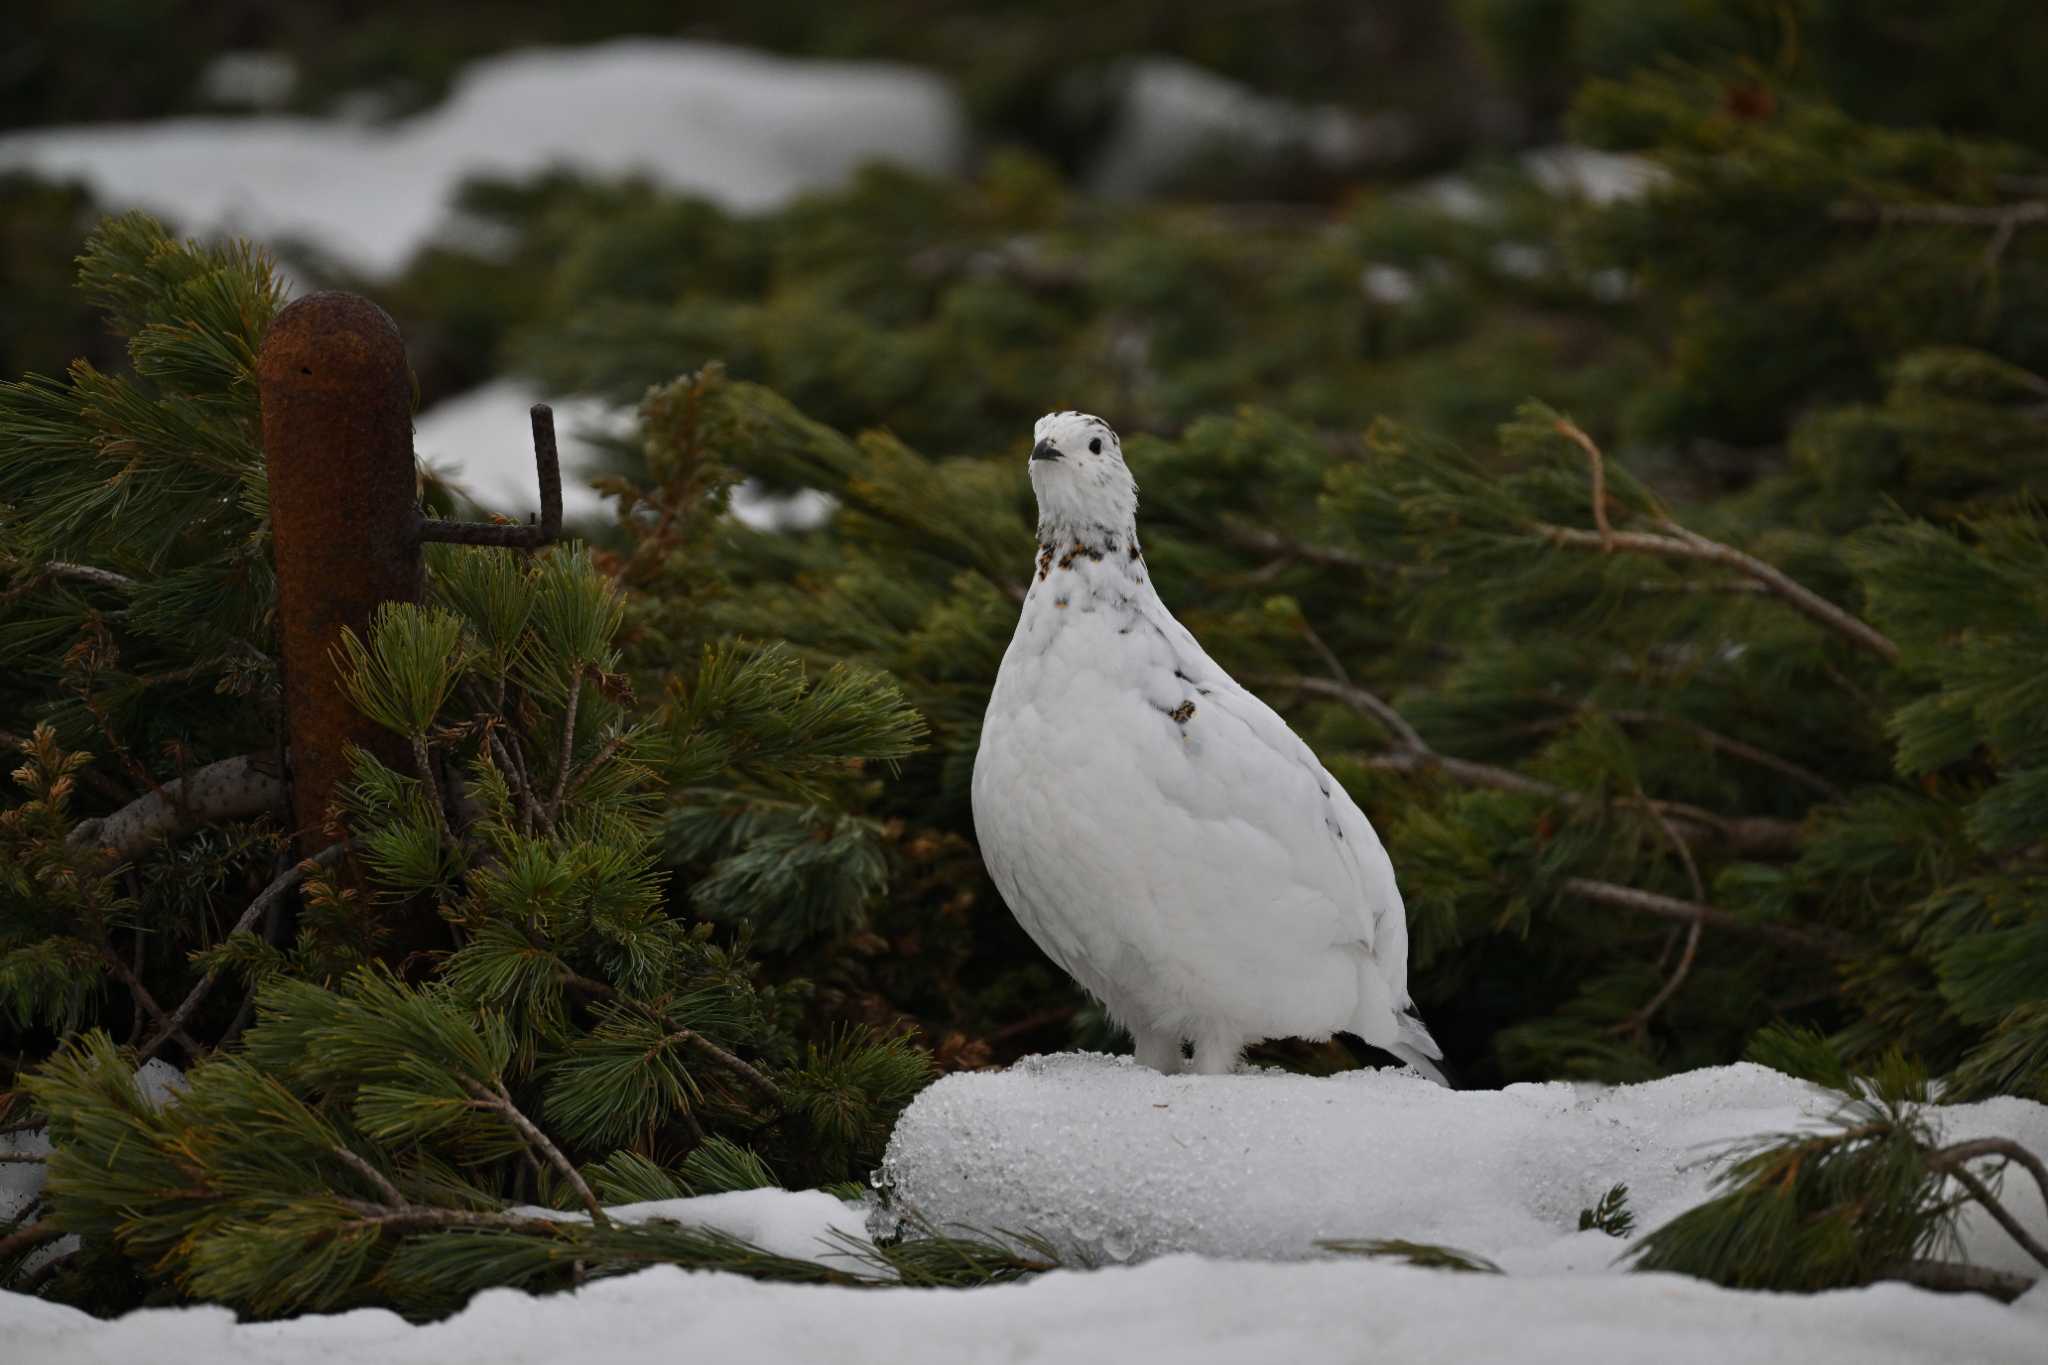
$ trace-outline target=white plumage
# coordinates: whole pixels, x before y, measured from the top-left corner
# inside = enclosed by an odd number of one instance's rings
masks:
[[[1028,934],[1133,1033],[1138,1061],[1165,1073],[1183,1070],[1182,1041],[1192,1041],[1196,1072],[1229,1072],[1248,1042],[1285,1035],[1320,1039],[1345,1030],[1394,1053],[1436,1079],[1440,1050],[1415,1014],[1407,990],[1407,926],[1391,862],[1366,817],[1278,715],[1216,665],[1158,598],[1135,536],[1137,493],[1114,432],[1097,417],[1063,411],[1039,419],[1029,469],[1040,507],[1039,549],[1029,590],[987,708],[971,789],[977,837],[994,882]]]

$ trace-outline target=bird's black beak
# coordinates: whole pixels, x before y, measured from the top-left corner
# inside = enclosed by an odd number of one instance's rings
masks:
[[[1048,440],[1041,440],[1034,446],[1031,456],[1031,461],[1048,460],[1058,460],[1062,458],[1061,453]]]

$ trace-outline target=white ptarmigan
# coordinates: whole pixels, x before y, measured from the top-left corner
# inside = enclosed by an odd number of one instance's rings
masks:
[[[1064,410],[1038,420],[1028,468],[1040,510],[1033,577],[987,708],[971,788],[977,838],[994,882],[1029,936],[1133,1034],[1138,1062],[1165,1073],[1184,1070],[1183,1041],[1192,1042],[1195,1072],[1230,1072],[1246,1043],[1270,1037],[1324,1038],[1345,1030],[1395,1054],[1438,1081],[1439,1048],[1415,1013],[1407,991],[1407,924],[1391,861],[1367,818],[1280,717],[1215,664],[1165,606],[1151,582],[1136,534],[1137,491],[1112,428],[1092,415]]]

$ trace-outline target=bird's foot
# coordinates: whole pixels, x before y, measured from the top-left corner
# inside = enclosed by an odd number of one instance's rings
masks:
[[[1186,1065],[1182,1049],[1182,1039],[1176,1034],[1135,1033],[1135,1060],[1141,1065],[1167,1075],[1177,1074],[1185,1070]]]
[[[1195,1038],[1193,1070],[1198,1075],[1223,1075],[1232,1073],[1237,1067],[1245,1040],[1235,1035],[1215,1035]]]

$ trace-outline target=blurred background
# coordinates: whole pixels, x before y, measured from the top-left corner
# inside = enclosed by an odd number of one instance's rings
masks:
[[[491,505],[523,497],[522,400],[571,395],[544,336],[608,297],[641,300],[710,273],[733,298],[763,284],[761,241],[777,213],[846,186],[868,165],[902,170],[906,235],[919,232],[909,201],[960,183],[1038,199],[1037,223],[1051,225],[1077,201],[1208,203],[1247,225],[1356,223],[1358,205],[1407,188],[1467,228],[1527,186],[1604,201],[1639,184],[1637,163],[1595,157],[1572,141],[1570,100],[1588,79],[1686,67],[1731,72],[1730,102],[1789,86],[1862,120],[2048,144],[2048,93],[2031,76],[2048,56],[2048,21],[2030,0],[1989,0],[1939,8],[1895,0],[1248,0],[1231,3],[644,3],[177,3],[173,0],[32,0],[12,8],[0,59],[0,373],[56,372],[77,355],[108,361],[119,351],[69,289],[69,263],[98,213],[141,206],[189,234],[247,234],[277,252],[301,286],[347,285],[391,308],[410,339],[422,392],[421,452]],[[1396,331],[1454,327],[1452,292],[1413,277],[1391,253],[1360,276],[1369,305],[1420,305],[1383,324]],[[1493,274],[1533,280],[1547,271],[1544,243],[1497,233]],[[596,438],[621,426],[611,407],[571,402],[566,425]],[[709,346],[677,342],[639,381],[699,364]],[[1170,429],[1190,413],[1168,400],[1124,417]],[[725,234],[709,226],[728,212],[761,217],[757,232]],[[1303,288],[1294,262],[1266,273]],[[572,492],[572,511],[594,511],[595,497]],[[1481,404],[1479,431],[1506,410]]]
[[[1900,585],[1940,580],[1884,537],[1900,517],[1954,530],[2024,507],[2048,468],[2041,403],[2048,390],[2048,15],[2036,0],[1270,0],[1168,2],[364,4],[16,0],[0,41],[0,375],[126,362],[72,281],[72,261],[100,214],[145,208],[180,233],[253,237],[297,286],[361,290],[399,319],[418,379],[418,452],[488,509],[532,508],[526,404],[556,402],[574,472],[678,489],[678,508],[731,494],[741,522],[631,560],[643,665],[672,664],[721,630],[788,640],[811,661],[871,664],[897,679],[933,729],[927,752],[828,811],[708,804],[672,822],[676,896],[814,984],[818,1017],[912,1023],[947,1067],[1114,1039],[1003,913],[972,846],[965,783],[1031,529],[1021,462],[1032,418],[1055,406],[1100,411],[1127,435],[1161,590],[1224,664],[1273,695],[1387,834],[1409,902],[1417,996],[1467,1080],[1642,1076],[1739,1057],[1774,1020],[1819,1030],[1852,1057],[1902,1046],[1942,1072],[1969,1057],[1979,1090],[2048,1082],[2048,1002],[2002,965],[2048,949],[2042,846],[2000,791],[2048,802],[2021,686],[1956,672],[1948,613],[1981,605],[1980,641],[2004,639],[2009,586],[1908,602]],[[1638,559],[1551,553],[1531,521],[1589,525],[1583,453],[1516,413],[1532,397],[1567,411],[1608,450],[1618,498],[1757,552],[1835,600],[1883,607],[1906,652],[1897,668],[1726,579]],[[1705,939],[1571,895],[1573,878],[1714,904],[1725,916]],[[1434,779],[1354,698],[1372,686],[1445,753],[1490,767],[1469,788]],[[625,556],[630,519],[578,478],[569,509],[593,540]],[[714,447],[672,421],[699,404],[730,419]],[[658,408],[642,395],[720,361]],[[1290,1065],[1348,1065],[1342,1051],[1295,1050]]]

